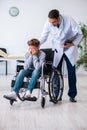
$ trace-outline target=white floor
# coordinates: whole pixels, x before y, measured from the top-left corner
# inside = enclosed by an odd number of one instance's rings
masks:
[[[77,84],[78,88],[77,103],[70,103],[67,94],[68,87],[67,82],[67,78],[64,78],[65,83],[65,87],[63,97],[63,101],[57,104],[56,105],[50,102],[49,101],[49,97],[46,98],[46,104],[44,109],[42,108],[41,107],[41,102],[40,97],[37,102],[22,102],[18,100],[18,102],[13,104],[13,106],[10,106],[9,101],[3,98],[3,94],[5,94],[9,92],[10,90],[10,86],[12,78],[12,76],[0,76],[0,117],[0,130],[87,130],[87,80],[87,74],[83,74],[85,75],[77,75]]]

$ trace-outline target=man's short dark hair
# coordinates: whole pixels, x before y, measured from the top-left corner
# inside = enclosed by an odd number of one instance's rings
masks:
[[[39,47],[40,43],[41,42],[37,39],[32,39],[30,40],[26,43],[30,46],[32,46]]]
[[[50,11],[48,15],[48,17],[53,19],[55,19],[53,18],[58,19],[59,15],[59,11],[55,9],[54,9]]]

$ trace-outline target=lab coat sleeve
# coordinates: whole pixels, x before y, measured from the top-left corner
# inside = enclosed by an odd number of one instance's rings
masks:
[[[71,20],[71,24],[72,32],[74,33],[74,37],[72,39],[73,44],[76,46],[78,45],[82,38],[83,37],[82,32],[80,28],[76,22],[72,19]]]
[[[47,39],[49,35],[50,31],[50,23],[47,21],[44,26],[40,39],[39,38],[40,44],[43,44]]]

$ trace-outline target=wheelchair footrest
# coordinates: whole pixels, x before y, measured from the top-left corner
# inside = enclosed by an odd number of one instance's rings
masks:
[[[5,95],[3,97],[13,102],[16,101],[17,101],[17,100],[11,97],[9,97]]]
[[[29,101],[37,101],[37,97],[33,96],[34,97],[29,97],[25,98],[24,96],[24,100]]]

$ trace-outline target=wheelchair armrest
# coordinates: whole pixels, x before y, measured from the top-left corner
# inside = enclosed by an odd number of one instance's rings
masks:
[[[46,62],[43,62],[42,67],[41,74],[41,76],[42,78],[44,73],[43,72],[44,68],[43,70],[45,63]]]

